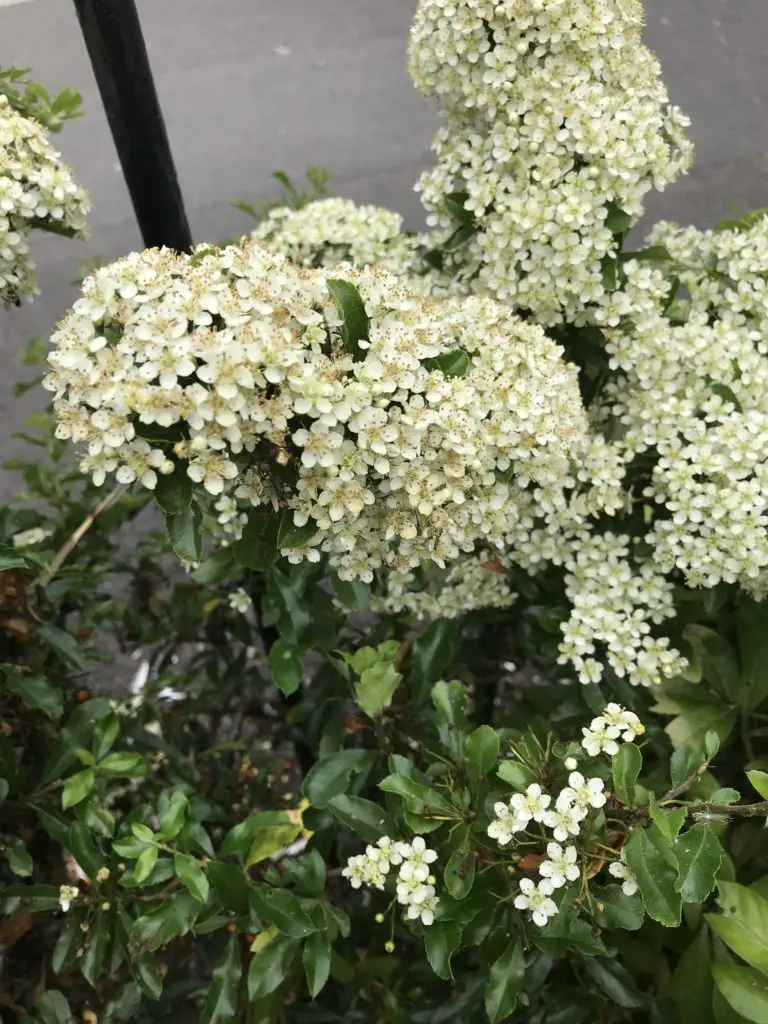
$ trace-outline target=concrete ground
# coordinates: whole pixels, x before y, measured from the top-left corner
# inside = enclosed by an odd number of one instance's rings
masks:
[[[214,240],[248,231],[248,219],[227,204],[240,197],[275,197],[280,191],[269,175],[278,168],[298,177],[309,162],[325,166],[335,173],[331,186],[342,195],[399,209],[413,228],[420,224],[420,206],[411,189],[420,169],[430,162],[429,140],[436,123],[435,111],[413,90],[405,66],[405,41],[416,0],[137,0],[195,240]],[[652,196],[645,224],[665,216],[706,226],[727,215],[730,203],[746,209],[768,205],[768,3],[764,0],[646,0],[648,44],[660,55],[671,97],[691,115],[698,156],[693,174],[663,195]],[[41,235],[32,241],[42,294],[32,306],[0,315],[0,356],[6,369],[0,382],[0,432],[4,456],[18,449],[7,437],[45,398],[37,391],[15,401],[7,391],[19,374],[14,364],[18,351],[31,334],[47,335],[77,291],[68,283],[78,262],[96,254],[113,259],[141,244],[71,0],[0,0],[0,64],[29,65],[50,91],[74,84],[83,93],[85,118],[68,124],[56,143],[92,195],[91,239],[80,244]],[[0,497],[7,495],[14,482],[0,476]]]

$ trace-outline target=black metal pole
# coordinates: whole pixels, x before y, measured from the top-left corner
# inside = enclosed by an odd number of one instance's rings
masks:
[[[140,26],[135,0],[73,0],[144,242],[147,247],[166,246],[182,251],[191,248],[192,242],[177,176]]]

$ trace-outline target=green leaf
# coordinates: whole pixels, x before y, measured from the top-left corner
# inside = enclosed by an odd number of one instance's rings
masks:
[[[69,827],[67,846],[79,865],[89,877],[93,880],[101,867],[105,866],[105,858],[94,841],[93,836],[89,828],[83,822],[75,822]]]
[[[0,778],[0,806],[4,802],[8,795],[10,788],[8,781],[4,778]]]
[[[142,1000],[142,992],[140,986],[134,981],[125,983],[105,1007],[103,1019],[105,1024],[116,1024],[133,1020],[136,1015]]]
[[[360,680],[355,684],[354,691],[355,699],[365,714],[372,718],[378,717],[391,704],[394,694],[403,678],[401,674],[395,668],[393,663],[388,661],[379,661],[363,671]]]
[[[525,790],[529,785],[536,781],[536,775],[531,769],[521,763],[510,760],[506,760],[501,763],[496,774],[504,781],[514,788],[519,791]]]
[[[22,900],[24,906],[33,911],[59,910],[59,890],[58,886],[43,884],[24,884],[20,883],[5,887],[2,892],[3,897],[9,898],[16,897]]]
[[[754,788],[765,800],[768,800],[768,773],[757,770],[753,770],[746,773],[747,777]]]
[[[237,564],[245,568],[265,572],[269,570],[274,562],[277,550],[277,539],[280,518],[269,508],[256,507],[250,510],[241,538],[231,547]]]
[[[52,720],[60,719],[63,709],[63,699],[60,689],[51,685],[44,677],[23,675],[15,669],[5,673],[4,684],[9,692],[19,697],[28,709],[42,711]]]
[[[205,871],[200,863],[192,856],[176,852],[174,856],[174,869],[177,876],[195,898],[203,902],[207,900],[210,887]]]
[[[111,714],[95,724],[92,741],[93,758],[97,761],[102,759],[109,751],[114,744],[120,733],[120,720],[116,714]]]
[[[463,899],[468,895],[472,888],[474,882],[476,870],[476,860],[468,849],[455,849],[449,858],[444,871],[444,881],[450,895],[455,899]]]
[[[467,715],[467,706],[468,696],[467,687],[462,683],[456,680],[448,682],[442,680],[434,684],[431,693],[431,698],[437,713],[438,725],[457,733],[463,733],[469,729],[469,721]]]
[[[642,767],[643,760],[641,750],[634,743],[623,743],[613,759],[612,766],[612,774],[615,793],[620,802],[631,807],[635,800],[635,785]]]
[[[74,907],[67,913],[65,921],[54,946],[51,960],[53,969],[56,974],[66,971],[74,962],[83,938],[83,933],[80,926],[87,912],[85,907]]]
[[[156,959],[150,955],[129,958],[128,963],[131,973],[143,994],[154,1000],[158,1000],[162,994],[163,984],[163,977],[160,973]]]
[[[708,762],[706,755],[698,748],[687,744],[679,747],[673,753],[670,763],[670,774],[673,785],[678,786],[697,772],[703,774],[706,769]]]
[[[96,777],[95,773],[93,769],[87,769],[72,776],[67,780],[62,793],[62,808],[65,810],[76,805],[86,798],[95,785]]]
[[[428,371],[440,371],[446,378],[465,377],[471,361],[467,352],[459,348],[435,357],[424,359],[422,364]]]
[[[456,923],[445,921],[437,921],[425,930],[424,940],[427,958],[432,969],[437,976],[446,981],[454,979],[450,961],[453,954],[459,947],[461,940],[461,929]]]
[[[86,663],[81,646],[71,634],[47,622],[39,622],[37,626],[37,637],[42,639],[69,665],[73,668],[80,670],[86,670]]]
[[[170,839],[174,838],[180,833],[184,826],[188,805],[188,798],[182,790],[175,790],[169,796],[167,808],[160,816],[160,834],[166,838]]]
[[[213,971],[212,981],[209,987],[199,1024],[228,1024],[236,1018],[238,1007],[238,991],[242,970],[238,935],[231,934],[221,955]]]
[[[351,282],[338,279],[327,279],[326,284],[331,297],[337,305],[342,318],[342,338],[345,350],[351,355],[356,362],[365,358],[365,350],[359,344],[361,340],[369,341],[369,320],[363,300],[358,290]]]
[[[165,519],[167,536],[176,555],[185,562],[192,563],[200,562],[202,555],[202,540],[200,526],[202,517],[198,506],[194,505],[180,513],[171,515],[166,514]]]
[[[411,652],[412,672],[415,681],[425,695],[441,677],[453,660],[454,655],[453,642],[457,629],[457,621],[444,619],[432,622],[422,635],[414,641]]]
[[[333,798],[341,794],[348,788],[350,776],[357,774],[368,769],[377,757],[373,751],[356,749],[341,750],[318,761],[307,774],[302,787],[302,793],[314,807],[321,809],[326,807]]]
[[[327,933],[323,932],[317,932],[308,938],[304,946],[302,958],[310,995],[314,1000],[324,987],[330,974],[332,949]]]
[[[637,1008],[648,1004],[648,999],[639,992],[630,973],[618,962],[605,957],[585,957],[582,962],[583,968],[592,978],[603,992],[617,1005],[628,1009]]]
[[[193,494],[193,483],[187,472],[186,463],[177,462],[172,473],[167,475],[159,474],[153,494],[160,509],[167,515],[175,516],[184,513],[191,505]]]
[[[718,900],[722,914],[707,914],[706,919],[713,932],[735,953],[748,964],[768,976],[768,901],[749,888],[734,883],[718,881]]]
[[[713,831],[705,823],[698,823],[679,837],[674,845],[674,852],[678,862],[678,876],[675,882],[675,889],[686,903],[702,903],[715,887],[717,873],[725,852]]]
[[[101,913],[97,916],[95,923],[90,929],[87,935],[85,952],[80,962],[82,974],[94,989],[101,978],[104,965],[112,935],[108,915]]]
[[[612,884],[602,890],[592,886],[594,897],[599,903],[602,909],[598,909],[597,920],[601,927],[605,928],[635,931],[642,927],[646,916],[645,910],[640,897],[636,893],[630,896],[625,894],[619,885]]]
[[[611,201],[607,205],[608,214],[605,221],[605,225],[610,232],[614,235],[622,235],[629,230],[632,225],[632,217],[621,209],[615,202]]]
[[[236,572],[235,559],[232,547],[218,549],[208,558],[204,561],[190,574],[190,578],[201,585],[209,586],[228,579]]]
[[[29,877],[33,874],[34,868],[34,863],[30,854],[29,854],[23,841],[17,837],[8,837],[5,842],[4,854],[10,868],[13,873],[20,877]]]
[[[131,928],[129,948],[131,955],[135,957],[155,950],[167,944],[176,937],[186,934],[192,927],[201,908],[200,902],[184,889],[165,898],[160,906],[153,911],[137,919]]]
[[[133,872],[135,880],[138,884],[146,881],[152,873],[156,865],[159,854],[159,849],[155,846],[149,846],[141,852],[139,856]]]
[[[303,679],[304,670],[297,648],[280,638],[273,644],[269,654],[269,660],[272,670],[272,677],[275,684],[282,693],[287,696],[294,693],[299,687]]]
[[[212,860],[207,866],[208,873],[215,893],[225,910],[239,915],[247,913],[249,904],[249,897],[250,883],[241,867],[219,860]]]
[[[465,756],[469,778],[471,783],[477,786],[496,765],[499,755],[500,743],[498,735],[492,727],[487,725],[481,725],[467,737],[465,749]]]
[[[99,773],[114,776],[134,779],[142,777],[148,772],[148,764],[144,757],[137,753],[125,752],[117,752],[110,754],[101,761],[98,766]]]
[[[650,917],[667,927],[676,927],[680,924],[682,909],[681,897],[675,890],[676,873],[666,862],[661,854],[642,829],[633,829],[624,848],[625,861],[635,875],[642,900]]]
[[[469,197],[467,191],[458,191],[446,195],[443,200],[446,211],[455,219],[465,226],[472,226],[475,222],[475,217],[473,212],[465,208],[465,202]]]
[[[319,529],[315,520],[311,518],[304,524],[298,527],[294,522],[294,512],[288,508],[282,514],[279,521],[277,541],[277,547],[281,550],[288,550],[305,547],[316,535]]]
[[[135,838],[144,842],[150,842],[154,841],[154,833],[150,828],[142,823],[136,822],[131,825],[131,832]]]
[[[281,936],[273,939],[255,953],[251,960],[248,975],[248,995],[251,1002],[264,997],[275,991],[287,976],[299,946],[298,939]]]
[[[41,1024],[69,1024],[74,1018],[68,1001],[64,995],[59,991],[49,989],[41,995],[37,1008]]]
[[[690,645],[701,668],[704,678],[726,697],[730,699],[735,698],[739,688],[740,674],[737,656],[730,644],[712,628],[692,623],[685,627],[683,635]]]
[[[485,1008],[491,1024],[496,1024],[511,1015],[515,1008],[523,987],[525,964],[520,940],[516,938],[511,940],[502,954],[491,966],[485,990]]]
[[[404,775],[398,774],[391,774],[383,779],[379,784],[379,788],[385,792],[393,793],[402,797],[406,800],[408,810],[426,817],[439,817],[456,818],[457,814],[454,808],[439,792]]]
[[[674,842],[686,820],[687,808],[683,807],[668,810],[660,808],[653,796],[650,803],[650,813],[652,819],[664,837],[670,844]]]
[[[712,1007],[713,985],[710,968],[711,960],[711,946],[707,927],[700,927],[697,934],[680,959],[675,969],[669,989],[670,996],[679,1008],[681,1020],[689,1019],[697,1024],[715,1024]]]
[[[248,865],[256,863],[271,856],[283,847],[294,841],[301,832],[301,825],[292,820],[286,812],[274,811],[266,811],[250,816],[231,829],[224,839],[220,851],[221,856],[235,854],[246,860]]]
[[[252,886],[249,893],[250,907],[264,921],[277,927],[279,931],[293,938],[303,938],[318,930],[305,913],[299,900],[294,894],[286,890],[273,888],[267,885]]]
[[[392,823],[385,811],[372,801],[352,795],[342,794],[333,798],[327,803],[327,807],[336,818],[359,835],[362,840],[367,843],[374,843],[383,836],[391,834]]]
[[[0,573],[12,569],[23,569],[27,567],[25,558],[13,552],[13,549],[7,548],[0,548]]]
[[[738,709],[720,704],[695,704],[691,703],[664,728],[676,748],[687,744],[695,750],[703,750],[706,733],[712,731],[716,733],[721,744],[725,742],[733,729],[739,717]]]
[[[750,967],[741,967],[731,964],[719,963],[711,966],[716,986],[729,1005],[741,1016],[755,1024],[768,1024],[768,980]]]
[[[743,681],[740,696],[742,706],[746,695],[746,705],[751,710],[756,709],[768,696],[768,631],[765,627],[765,607],[763,602],[742,599],[736,617],[739,652]]]

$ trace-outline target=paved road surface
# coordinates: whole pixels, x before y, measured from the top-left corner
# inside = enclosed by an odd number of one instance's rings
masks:
[[[277,194],[269,173],[280,167],[297,176],[309,162],[333,169],[335,189],[342,195],[399,209],[414,228],[420,222],[420,208],[411,188],[420,168],[429,162],[429,138],[436,122],[434,110],[415,93],[405,70],[404,45],[415,0],[139,0],[139,8],[195,239],[217,239],[247,230],[247,219],[226,205],[234,198]],[[647,0],[647,40],[661,58],[672,99],[691,114],[698,156],[694,174],[651,202],[647,222],[666,215],[708,226],[725,215],[731,202],[748,209],[768,204],[768,5],[767,0]],[[68,125],[56,141],[93,197],[92,238],[84,244],[40,236],[32,243],[43,293],[32,307],[0,315],[0,355],[6,370],[0,381],[0,433],[4,456],[16,447],[4,440],[27,413],[43,404],[37,392],[20,402],[6,396],[16,354],[29,334],[47,334],[75,293],[67,283],[76,261],[94,254],[115,258],[141,243],[70,0],[0,0],[0,64],[33,65],[36,77],[52,90],[73,84],[83,92],[85,117]],[[0,480],[0,495],[8,492],[8,479]]]

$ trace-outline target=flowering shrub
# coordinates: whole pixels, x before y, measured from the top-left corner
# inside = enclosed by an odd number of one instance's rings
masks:
[[[28,492],[0,513],[0,879],[3,1009],[30,1021],[164,1020],[282,1022],[599,1024],[735,1024],[768,1020],[768,759],[761,753],[768,707],[765,614],[765,218],[755,214],[712,233],[658,224],[643,250],[624,251],[647,190],[671,182],[689,160],[683,117],[669,105],[654,58],[640,45],[640,6],[631,0],[421,0],[412,35],[411,67],[420,88],[440,96],[449,128],[437,138],[438,167],[421,180],[435,230],[412,238],[394,214],[294,193],[240,245],[134,254],[88,275],[81,297],[53,335],[45,380],[54,408],[30,424],[51,460],[16,461]]]
[[[89,210],[88,196],[75,182],[70,171],[47,141],[44,128],[35,120],[15,111],[12,100],[0,92],[0,300],[5,305],[18,305],[35,295],[34,266],[27,254],[26,237],[36,228],[74,237],[84,237],[86,233],[85,215]]]

